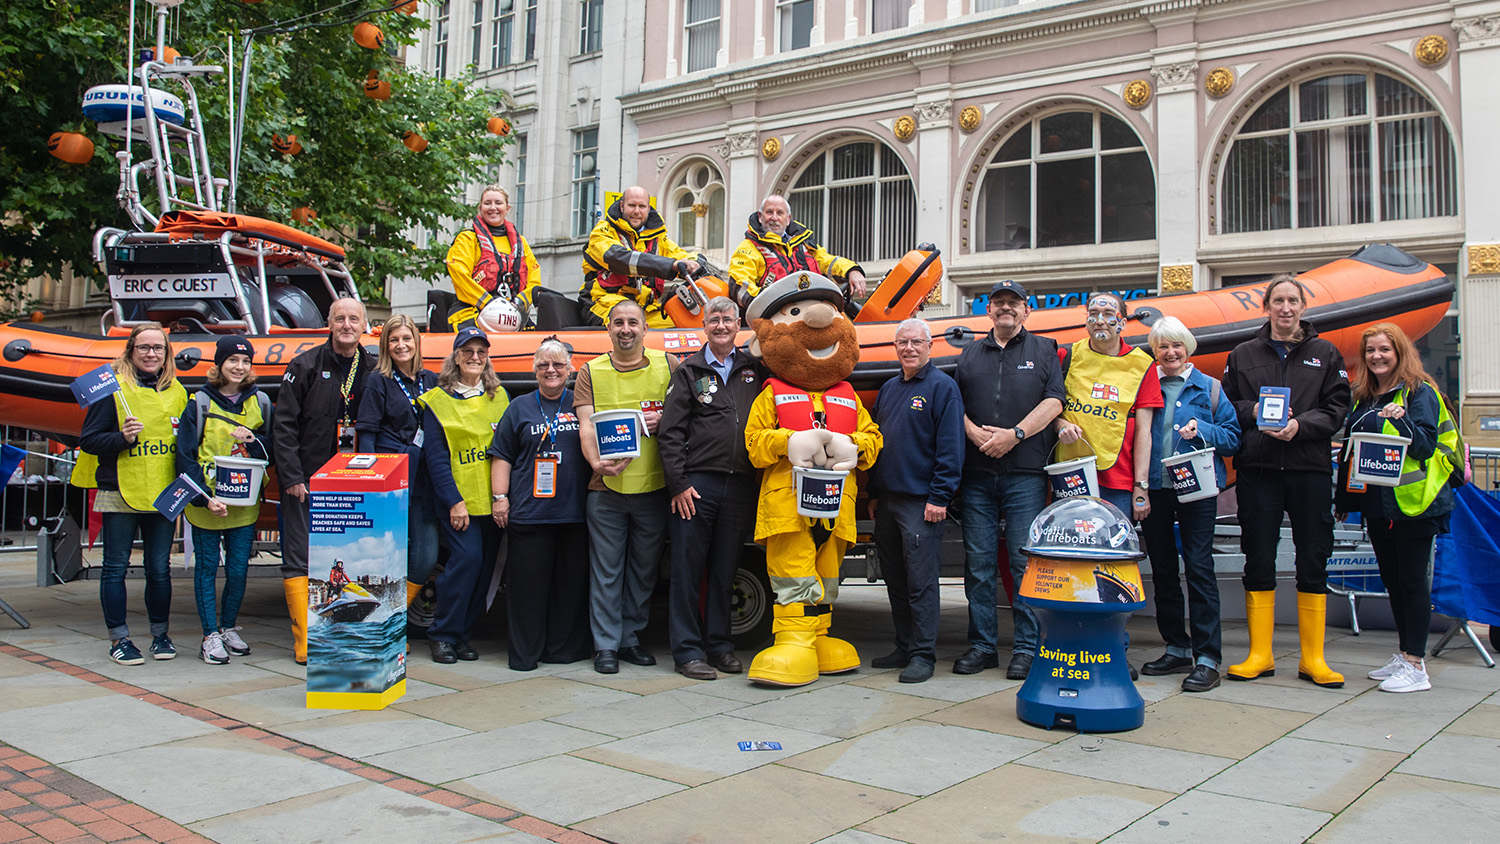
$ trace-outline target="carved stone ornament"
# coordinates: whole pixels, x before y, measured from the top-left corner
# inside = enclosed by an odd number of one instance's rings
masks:
[[[1198,66],[1196,61],[1151,67],[1151,73],[1155,78],[1159,88],[1190,84],[1195,78]]]
[[[1452,26],[1457,33],[1461,42],[1467,42],[1483,40],[1500,36],[1500,17],[1494,16],[1483,16],[1453,21]]]
[[[896,119],[893,125],[893,132],[896,138],[903,142],[910,141],[914,136],[916,129],[916,120],[910,115],[902,115]]]
[[[1236,80],[1234,70],[1225,66],[1218,66],[1209,71],[1204,80],[1204,89],[1209,96],[1217,99],[1227,95],[1233,90]]]
[[[1500,275],[1500,244],[1469,245],[1469,266],[1467,275],[1471,276],[1480,275]]]
[[[1161,291],[1162,295],[1189,293],[1193,292],[1193,265],[1173,265],[1161,267]]]
[[[949,122],[952,118],[952,101],[947,101],[934,102],[918,104],[915,108],[918,119],[922,125],[927,126]]]
[[[695,216],[700,218],[706,216],[709,210],[708,204],[702,203],[694,203],[691,209]]]
[[[656,159],[656,170],[658,177],[670,162],[673,156],[669,154],[659,154]]]
[[[730,147],[727,142],[714,145],[710,148],[720,159],[727,160],[730,152]]]
[[[1123,99],[1128,106],[1137,110],[1143,109],[1150,103],[1153,93],[1152,85],[1145,79],[1136,79],[1126,84],[1123,90]]]
[[[762,142],[761,149],[761,153],[765,161],[770,162],[776,160],[779,156],[782,150],[782,144],[778,137],[769,137]]]
[[[1432,34],[1420,38],[1413,49],[1413,56],[1419,63],[1426,67],[1436,67],[1442,64],[1448,57],[1450,53],[1450,43],[1443,35]]]
[[[744,132],[726,135],[726,144],[729,156],[736,156],[753,152],[756,146],[757,136],[752,132]]]
[[[983,117],[982,112],[978,107],[972,105],[964,107],[960,112],[959,119],[959,125],[961,130],[966,133],[970,133],[976,130],[980,125]]]

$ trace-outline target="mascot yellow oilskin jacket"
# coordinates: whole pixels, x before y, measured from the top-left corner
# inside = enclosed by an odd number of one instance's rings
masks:
[[[881,433],[846,380],[859,359],[856,329],[843,313],[843,296],[831,280],[812,273],[796,273],[769,285],[752,303],[747,313],[756,334],[749,345],[774,375],[751,407],[745,434],[751,463],[764,470],[758,504],[755,537],[767,547],[767,569],[776,597],[773,626],[775,643],[755,657],[747,676],[754,682],[779,686],[801,686],[816,680],[819,674],[854,670],[861,662],[852,644],[828,635],[843,553],[855,536],[855,480],[852,470],[872,466],[882,446]],[[850,471],[844,485],[837,519],[813,520],[798,514],[793,466]]]

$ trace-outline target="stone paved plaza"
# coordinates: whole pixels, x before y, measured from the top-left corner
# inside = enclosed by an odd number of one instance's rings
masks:
[[[252,577],[241,621],[254,654],[219,667],[195,659],[198,630],[188,578],[174,581],[176,660],[126,668],[108,661],[95,581],[36,589],[33,555],[0,554],[0,595],[33,622],[25,631],[0,614],[0,841],[425,842],[750,842],[852,844],[993,842],[1420,842],[1492,842],[1500,824],[1500,670],[1487,670],[1469,647],[1428,662],[1434,690],[1405,696],[1381,693],[1363,675],[1395,650],[1394,632],[1329,630],[1328,660],[1349,679],[1343,690],[1323,690],[1296,679],[1296,629],[1277,629],[1278,676],[1191,696],[1179,692],[1180,677],[1142,678],[1137,687],[1149,703],[1143,728],[1105,736],[1033,728],[1014,717],[1017,683],[992,670],[968,678],[950,674],[950,660],[964,649],[966,616],[961,583],[944,582],[939,673],[927,684],[899,685],[895,672],[866,668],[789,691],[754,687],[740,676],[695,683],[672,672],[659,606],[645,640],[663,664],[599,676],[587,662],[520,673],[506,669],[499,613],[485,620],[480,662],[439,667],[416,642],[405,698],[380,712],[307,710],[303,705],[303,671],[293,663],[278,578]],[[849,582],[837,606],[834,630],[856,643],[866,661],[890,650],[884,587]],[[1131,659],[1138,665],[1161,650],[1151,618],[1134,618]],[[1226,657],[1241,657],[1247,642],[1243,622],[1229,622],[1224,633]],[[129,581],[131,624],[144,632],[142,580]],[[740,752],[741,740],[779,741],[782,751]]]

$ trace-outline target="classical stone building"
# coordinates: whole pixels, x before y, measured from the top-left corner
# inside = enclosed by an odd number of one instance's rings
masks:
[[[939,245],[948,270],[936,314],[967,312],[998,277],[1021,279],[1046,304],[1070,303],[1069,294],[1105,288],[1168,294],[1258,281],[1279,270],[1312,268],[1372,242],[1390,242],[1445,269],[1460,285],[1451,315],[1424,342],[1425,363],[1450,393],[1464,397],[1465,428],[1481,443],[1479,418],[1500,416],[1500,340],[1486,315],[1500,312],[1500,163],[1495,156],[1500,110],[1484,104],[1500,79],[1500,1],[1345,0],[648,0],[637,2],[542,3],[535,60],[485,73],[517,98],[516,127],[526,134],[524,230],[550,257],[548,284],[572,291],[589,200],[638,181],[654,191],[673,237],[714,257],[726,258],[763,195],[782,192],[830,250],[858,259],[877,276],[919,240]],[[598,10],[602,29],[598,52],[587,52],[587,16]],[[484,9],[535,10],[536,0],[487,0]],[[578,151],[597,141],[588,174]],[[452,2],[451,15],[487,14]],[[562,53],[548,60],[542,34]]]

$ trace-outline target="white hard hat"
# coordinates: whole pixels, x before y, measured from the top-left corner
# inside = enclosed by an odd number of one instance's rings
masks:
[[[485,305],[478,315],[476,320],[479,327],[488,333],[507,333],[520,331],[521,325],[521,315],[517,308],[509,301],[503,298],[495,298]]]

